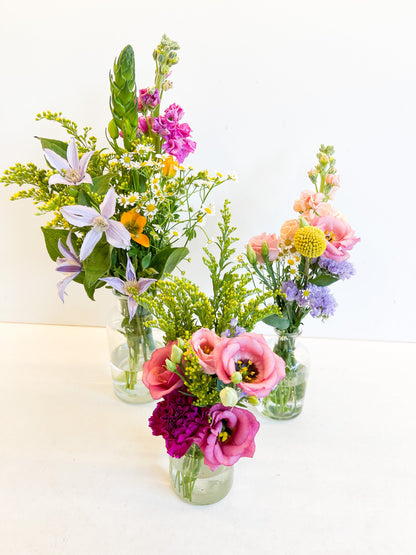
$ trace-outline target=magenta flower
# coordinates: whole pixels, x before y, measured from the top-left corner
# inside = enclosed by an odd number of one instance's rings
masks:
[[[282,358],[275,354],[270,348],[262,335],[251,332],[228,338],[224,338],[215,347],[213,354],[217,377],[227,384],[232,382],[232,375],[237,371],[243,376],[239,386],[247,395],[254,395],[258,397],[266,397],[279,381],[285,377],[285,364]]]
[[[100,280],[105,282],[113,287],[117,291],[122,294],[128,296],[128,309],[130,318],[130,322],[135,314],[138,306],[137,297],[146,291],[155,280],[150,278],[140,278],[137,281],[134,268],[129,257],[127,255],[126,277],[126,281],[116,277],[101,278]]]
[[[160,98],[158,89],[147,88],[139,90],[138,103],[138,111],[145,111],[150,108],[150,109],[154,109],[160,102]]]
[[[82,261],[89,256],[100,239],[104,232],[108,243],[117,248],[122,248],[127,249],[130,245],[131,235],[120,221],[109,220],[115,213],[117,195],[113,187],[108,190],[103,201],[100,205],[100,212],[91,207],[78,205],[62,207],[61,212],[68,222],[77,227],[92,226],[92,228],[85,236],[80,252],[80,260]]]
[[[355,236],[354,232],[348,223],[334,216],[327,215],[316,218],[311,223],[312,225],[321,229],[325,233],[327,244],[325,252],[323,254],[326,258],[338,261],[343,261],[349,258],[350,255],[348,251],[351,250],[360,239]]]
[[[193,443],[199,439],[207,433],[209,427],[208,416],[209,409],[206,407],[198,407],[193,404],[193,397],[175,391],[165,396],[163,400],[158,403],[152,415],[149,420],[149,424],[152,430],[153,435],[158,436],[162,436],[165,440],[167,451],[170,456],[178,458],[184,456]]]
[[[75,278],[79,275],[82,270],[82,265],[78,256],[75,251],[73,246],[70,232],[67,237],[66,243],[68,248],[65,247],[59,238],[58,244],[58,248],[64,258],[56,258],[57,267],[56,270],[64,273],[64,278],[57,283],[58,294],[63,303],[66,286]]]
[[[90,175],[86,173],[86,169],[93,152],[86,152],[79,161],[77,146],[74,139],[72,139],[69,144],[67,150],[67,160],[49,149],[44,149],[45,156],[48,162],[56,169],[60,172],[51,176],[49,179],[49,185],[57,184],[78,185],[82,183],[88,183],[92,184],[92,179]]]
[[[241,457],[253,457],[255,450],[255,446],[254,439],[260,425],[252,413],[247,410],[236,407],[231,408],[225,407],[221,404],[215,404],[209,411],[210,425],[201,439],[196,438],[196,442],[204,454],[204,462],[213,472],[219,465],[231,466],[237,462]]]

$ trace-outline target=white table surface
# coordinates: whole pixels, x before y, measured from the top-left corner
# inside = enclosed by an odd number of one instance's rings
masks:
[[[236,464],[233,488],[224,500],[209,507],[188,506],[177,498],[168,485],[168,462],[163,440],[153,436],[146,422],[155,405],[136,406],[125,404],[114,397],[107,367],[106,333],[102,328],[13,324],[0,324],[1,385],[0,390],[0,554],[86,554],[90,555],[171,554],[337,554],[416,554],[416,429],[415,404],[416,378],[416,344],[306,339],[313,365],[303,415],[290,422],[273,422],[262,418],[254,459],[242,459]]]

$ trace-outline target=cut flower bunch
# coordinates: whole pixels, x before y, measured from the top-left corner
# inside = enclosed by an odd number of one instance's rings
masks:
[[[308,315],[325,320],[335,312],[336,302],[329,288],[332,283],[350,278],[355,272],[349,260],[351,250],[359,240],[345,218],[332,204],[335,193],[340,186],[340,178],[335,167],[334,147],[322,145],[317,155],[318,163],[308,174],[315,190],[304,190],[294,204],[294,209],[298,216],[283,223],[279,235],[263,233],[250,239],[246,250],[247,267],[256,283],[260,283],[266,292],[272,292],[275,305],[280,309],[280,315],[270,315],[263,320],[275,328],[280,336],[274,351],[285,359],[286,365],[286,377],[262,402],[262,413],[277,419],[287,419],[298,415],[302,409],[306,383],[306,365],[296,358],[295,341],[300,332],[304,318]]]
[[[177,494],[191,503],[214,502],[200,497],[198,482],[205,482],[201,489],[206,488],[211,475],[221,467],[231,467],[242,457],[252,457],[255,449],[254,439],[259,427],[257,420],[246,407],[247,403],[257,404],[259,398],[266,397],[284,376],[284,361],[273,353],[262,336],[251,331],[256,322],[277,311],[274,306],[259,308],[271,295],[247,288],[251,275],[241,273],[241,265],[231,261],[235,252],[231,245],[236,239],[231,236],[235,229],[230,226],[230,214],[227,202],[221,213],[220,233],[215,243],[219,251],[218,259],[206,248],[204,262],[210,271],[213,293],[210,297],[201,292],[195,284],[183,278],[167,279],[161,284],[158,297],[145,296],[145,302],[156,317],[158,326],[165,332],[166,346],[154,352],[150,360],[144,364],[143,379],[153,398],[160,401],[149,420],[154,435],[161,435],[165,440],[168,454],[174,459],[184,459],[179,468],[171,458],[171,484]],[[214,501],[224,497],[231,485],[228,481],[226,491],[221,491],[219,497],[213,494]],[[203,479],[200,474],[203,467],[209,467]]]
[[[141,320],[140,296],[153,283],[172,271],[188,254],[187,245],[212,211],[208,196],[214,188],[231,177],[224,178],[221,174],[209,175],[208,171],[196,171],[182,165],[187,156],[195,150],[197,144],[191,139],[191,127],[183,121],[184,110],[174,102],[161,111],[162,96],[173,86],[169,78],[173,67],[178,61],[178,44],[164,36],[152,55],[156,65],[154,86],[136,90],[134,53],[131,46],[126,46],[115,62],[110,77],[110,105],[112,117],[106,134],[111,149],[97,148],[97,139],[90,135],[91,128],[87,127],[80,131],[75,123],[56,113],[44,112],[36,118],[58,122],[66,131],[71,139],[67,142],[54,139],[40,138],[48,169],[42,169],[32,164],[17,164],[5,171],[0,180],[6,185],[17,184],[23,188],[12,196],[12,200],[31,198],[41,214],[52,213],[52,219],[42,228],[48,252],[62,278],[58,284],[59,296],[63,302],[67,286],[73,281],[82,284],[88,296],[93,300],[96,289],[108,285],[120,296],[123,315],[120,331],[127,340],[130,367],[126,369],[126,388],[135,388],[139,360],[147,357],[154,348],[151,334],[145,333]]]

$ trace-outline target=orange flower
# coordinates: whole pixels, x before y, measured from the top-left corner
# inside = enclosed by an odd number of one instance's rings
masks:
[[[179,166],[178,162],[171,156],[169,156],[165,161],[162,170],[162,174],[167,177],[170,178],[174,177],[176,174],[177,170]]]
[[[145,247],[149,247],[150,245],[149,239],[146,235],[142,233],[144,227],[147,221],[147,218],[141,215],[134,209],[123,213],[121,217],[121,222],[131,235],[132,239],[139,244],[143,245]]]
[[[280,236],[282,240],[292,242],[294,238],[294,236],[296,232],[299,228],[299,223],[297,220],[293,219],[292,220],[288,220],[284,222],[281,228],[280,232]]]

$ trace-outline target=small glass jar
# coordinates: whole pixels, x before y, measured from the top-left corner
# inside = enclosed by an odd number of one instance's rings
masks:
[[[142,381],[143,362],[149,360],[154,350],[163,346],[162,340],[162,331],[146,326],[146,322],[150,322],[153,318],[152,314],[143,306],[139,304],[135,314],[130,321],[128,307],[128,297],[115,292],[113,306],[107,322],[107,333],[110,356],[110,365],[115,395],[122,400],[129,403],[140,404],[152,401],[151,395]]]
[[[185,502],[196,505],[206,505],[215,503],[224,498],[232,488],[234,470],[234,466],[220,466],[214,471],[204,464],[204,455],[198,446],[193,444],[185,455],[180,458],[169,457],[169,470],[171,487],[178,496]]]
[[[299,331],[290,333],[280,330],[275,330],[278,336],[273,351],[285,361],[286,376],[277,385],[268,396],[260,400],[260,403],[257,408],[265,416],[277,420],[286,420],[293,419],[301,413],[303,407],[307,381],[310,365],[309,354],[306,348],[298,339],[300,335]]]

